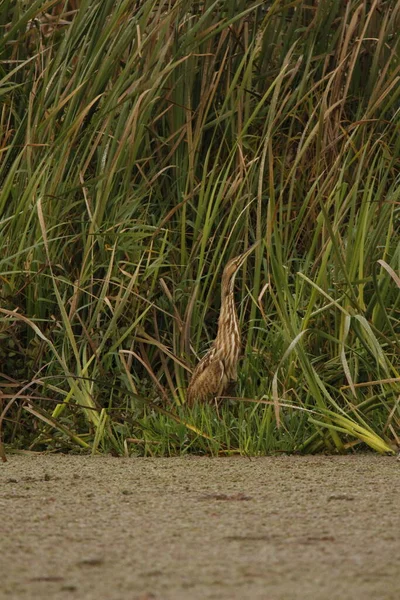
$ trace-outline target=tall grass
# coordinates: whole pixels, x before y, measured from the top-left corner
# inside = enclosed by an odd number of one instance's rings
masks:
[[[400,4],[392,1],[266,2],[231,1],[78,0],[74,2],[3,0],[0,5],[0,120],[0,363],[1,367],[0,428],[5,443],[32,449],[52,448],[159,454],[190,452],[344,451],[359,446],[389,453],[399,443],[400,207],[399,190]],[[191,368],[216,334],[221,271],[227,260],[260,238],[263,242],[238,278],[237,298],[245,348],[235,399],[189,411],[185,406],[185,390]]]

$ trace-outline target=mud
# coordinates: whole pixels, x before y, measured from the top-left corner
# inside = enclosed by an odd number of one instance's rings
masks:
[[[398,600],[400,592],[400,494],[400,462],[394,458],[370,455],[343,457],[272,457],[251,459],[239,458],[122,459],[107,457],[9,455],[8,462],[0,465],[0,597],[7,599],[126,600],[241,599],[270,600],[307,599]]]

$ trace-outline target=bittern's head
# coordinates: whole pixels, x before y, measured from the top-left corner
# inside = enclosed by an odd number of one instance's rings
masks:
[[[224,269],[222,279],[222,294],[225,295],[233,291],[234,282],[237,272],[251,252],[259,245],[260,241],[258,241],[250,247],[243,253],[229,260]]]

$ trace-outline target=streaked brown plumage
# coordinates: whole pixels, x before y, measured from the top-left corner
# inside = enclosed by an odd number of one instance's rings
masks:
[[[234,287],[236,274],[247,257],[259,243],[257,242],[242,254],[230,260],[225,267],[222,278],[221,291],[221,309],[219,318],[217,335],[210,349],[200,361],[194,370],[187,391],[187,402],[190,407],[196,402],[205,402],[222,394],[230,381],[237,381],[237,366],[240,354],[241,340],[238,318],[234,301]]]

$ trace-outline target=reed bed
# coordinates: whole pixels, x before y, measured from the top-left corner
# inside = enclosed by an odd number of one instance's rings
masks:
[[[6,448],[75,450],[124,454],[170,455],[188,452],[262,454],[269,452],[341,452],[366,448],[393,453],[400,443],[400,375],[399,370],[400,274],[400,3],[390,0],[269,1],[107,0],[2,0],[0,7],[0,382],[0,432]],[[238,277],[237,298],[244,343],[239,380],[233,397],[208,406],[185,407],[185,391],[191,369],[215,336],[219,305],[220,279],[224,263],[256,240],[263,240]]]

